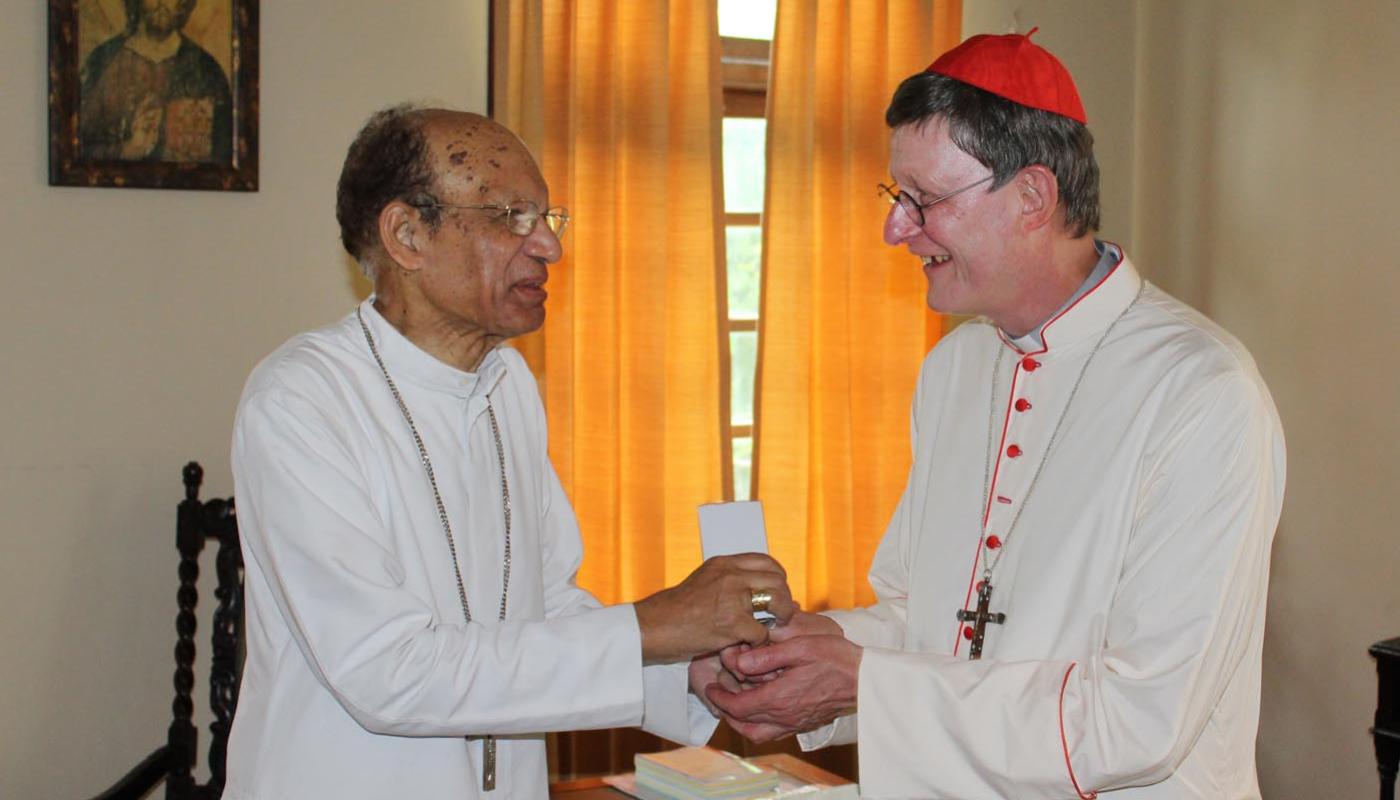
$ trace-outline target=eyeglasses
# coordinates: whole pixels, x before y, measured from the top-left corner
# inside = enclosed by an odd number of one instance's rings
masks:
[[[879,192],[891,205],[898,205],[917,226],[921,228],[925,225],[924,210],[993,179],[996,175],[992,174],[970,184],[938,196],[924,203],[920,204],[908,193],[895,187],[883,184],[878,185]]]
[[[459,204],[416,202],[409,204],[419,208],[448,208],[478,210],[492,210],[502,212],[502,218],[508,230],[516,235],[524,237],[531,235],[539,219],[543,219],[549,229],[557,238],[562,236],[566,228],[570,217],[566,208],[561,206],[553,207],[543,211],[532,201],[520,200],[507,205],[497,204]]]

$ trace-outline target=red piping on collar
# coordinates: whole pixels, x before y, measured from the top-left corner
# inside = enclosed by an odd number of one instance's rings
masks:
[[[1043,354],[1049,350],[1049,328],[1056,322],[1067,314],[1081,302],[1086,299],[1106,283],[1108,279],[1114,275],[1123,262],[1124,256],[1123,250],[1115,243],[1105,241],[1105,244],[1114,247],[1119,257],[1107,274],[1097,283],[1071,304],[1044,324],[1041,329],[1041,349],[1033,352],[1021,354],[1033,356]],[[1018,353],[1022,352],[1009,340],[999,327],[995,327],[998,335],[1006,345],[1010,347]]]

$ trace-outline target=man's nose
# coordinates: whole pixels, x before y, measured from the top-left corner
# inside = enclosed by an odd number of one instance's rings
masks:
[[[892,204],[886,216],[883,229],[883,238],[885,243],[892,246],[901,244],[919,232],[919,228],[904,209],[896,204]]]
[[[559,238],[541,218],[527,238],[527,254],[539,258],[550,264],[557,262],[562,256],[562,244]]]

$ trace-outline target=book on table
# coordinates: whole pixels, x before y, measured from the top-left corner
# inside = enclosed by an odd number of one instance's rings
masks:
[[[637,793],[641,796],[661,800],[734,800],[773,793],[778,787],[779,777],[777,770],[755,764],[731,753],[707,747],[687,747],[663,752],[635,755]]]

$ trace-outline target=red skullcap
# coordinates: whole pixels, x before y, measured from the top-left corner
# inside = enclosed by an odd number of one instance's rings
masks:
[[[1026,34],[989,35],[985,34],[973,36],[935,60],[926,71],[943,75],[982,89],[1022,105],[1055,113],[1087,124],[1084,109],[1070,73],[1056,57],[1029,39],[1039,28],[1034,28]]]

